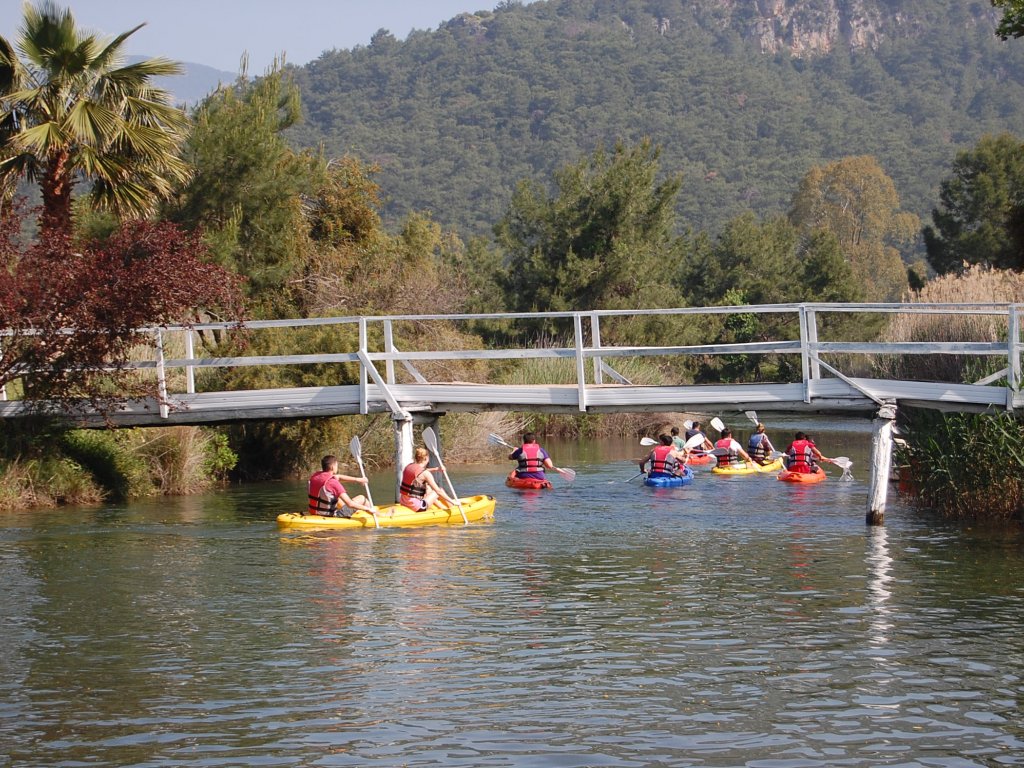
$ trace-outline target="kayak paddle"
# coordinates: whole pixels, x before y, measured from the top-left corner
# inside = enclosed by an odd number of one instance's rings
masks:
[[[349,447],[351,452],[358,466],[361,476],[365,477],[365,473],[361,457],[361,442],[359,436],[357,435],[352,438]],[[370,507],[374,507],[368,481],[365,485],[366,496]],[[375,510],[371,509],[371,513],[373,517],[376,528],[381,528]]]
[[[760,423],[757,415],[756,411],[749,410],[744,412],[745,416],[756,426]]]
[[[712,417],[710,421],[711,426],[715,429],[721,433],[726,428],[723,422],[717,417]]]
[[[442,469],[443,474],[452,496],[456,501],[456,503],[464,520],[464,524],[468,525],[468,520],[460,500],[455,491],[440,454],[437,438],[435,432],[431,427],[427,427],[423,431],[422,437],[426,446],[431,453],[433,453]]]

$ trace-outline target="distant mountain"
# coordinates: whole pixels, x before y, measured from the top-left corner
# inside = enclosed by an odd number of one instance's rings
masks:
[[[237,74],[220,70],[201,64],[189,62],[180,62],[185,70],[184,74],[179,76],[154,78],[154,82],[160,87],[172,93],[177,104],[183,104],[189,107],[195,106],[220,84],[229,84],[235,81]],[[129,62],[133,63],[148,58],[141,56],[128,57]]]
[[[992,34],[997,17],[988,0],[550,0],[525,5],[509,0],[493,12],[462,14],[432,31],[414,31],[402,42],[382,30],[365,46],[330,52],[297,70],[307,121],[290,135],[297,146],[323,144],[331,154],[350,152],[381,166],[378,179],[388,200],[384,215],[391,224],[411,210],[425,210],[464,234],[487,233],[506,208],[515,182],[527,177],[549,182],[552,171],[620,138],[631,143],[648,135],[663,149],[662,169],[685,175],[678,203],[681,225],[714,233],[730,218],[748,209],[762,215],[784,211],[801,177],[814,165],[853,155],[873,154],[896,183],[905,206],[927,218],[957,151],[972,146],[982,134],[1020,131],[1024,123],[1024,41],[1001,42]]]

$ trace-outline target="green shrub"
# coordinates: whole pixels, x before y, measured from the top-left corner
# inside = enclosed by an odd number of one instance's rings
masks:
[[[943,414],[928,410],[910,410],[902,412],[907,442],[897,453],[902,475],[920,503],[949,516],[968,519],[1024,520],[1024,422],[1007,413],[991,415],[969,414]]]

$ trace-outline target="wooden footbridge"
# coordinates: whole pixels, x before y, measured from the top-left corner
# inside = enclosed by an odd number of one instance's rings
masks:
[[[126,402],[105,417],[85,409],[75,417],[80,426],[148,426],[304,418],[385,412],[394,419],[401,466],[412,446],[412,423],[434,420],[444,412],[493,410],[580,413],[659,411],[709,412],[752,409],[761,412],[844,412],[875,416],[871,510],[880,520],[889,468],[892,425],[899,404],[951,411],[1015,410],[1024,408],[1020,330],[1024,304],[863,304],[807,303],[749,306],[575,312],[349,317],[262,321],[153,328],[153,354],[128,366],[156,379],[158,398]],[[792,380],[767,383],[701,384],[632,381],[627,373],[631,361],[640,358],[706,358],[743,355],[769,357],[787,364],[778,369],[793,371]],[[625,346],[602,343],[602,328],[611,339],[621,323],[647,322],[669,328],[717,325],[738,317],[764,328],[799,328],[794,337],[738,343],[673,345],[668,337],[658,346]],[[197,339],[241,333],[319,334],[331,340],[330,351],[309,354],[210,356],[196,355]],[[470,334],[426,334],[428,328],[513,328],[525,322],[564,326],[572,344],[525,344],[488,349],[424,348],[423,338],[466,339]],[[219,391],[208,384],[210,370],[253,366],[284,367],[298,371],[310,365],[338,367],[338,385]],[[879,374],[906,356],[971,358],[970,368],[988,374],[973,382],[900,380]],[[915,341],[832,340],[827,336],[840,318],[860,320],[842,323],[843,328],[877,328],[894,319],[917,327]],[[558,361],[523,366],[536,373],[530,382],[491,384],[491,367],[510,360]],[[24,416],[29,408],[0,389],[0,420]],[[479,381],[451,380],[447,366],[480,371]],[[975,341],[967,335],[979,327],[986,329]]]

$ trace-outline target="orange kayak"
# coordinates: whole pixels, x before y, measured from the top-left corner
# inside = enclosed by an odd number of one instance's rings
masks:
[[[505,485],[510,488],[529,489],[549,489],[553,488],[551,481],[546,479],[526,478],[517,478],[506,478]]]
[[[794,472],[784,469],[779,473],[778,478],[781,481],[809,484],[817,483],[826,479],[827,475],[819,466],[814,472]]]

